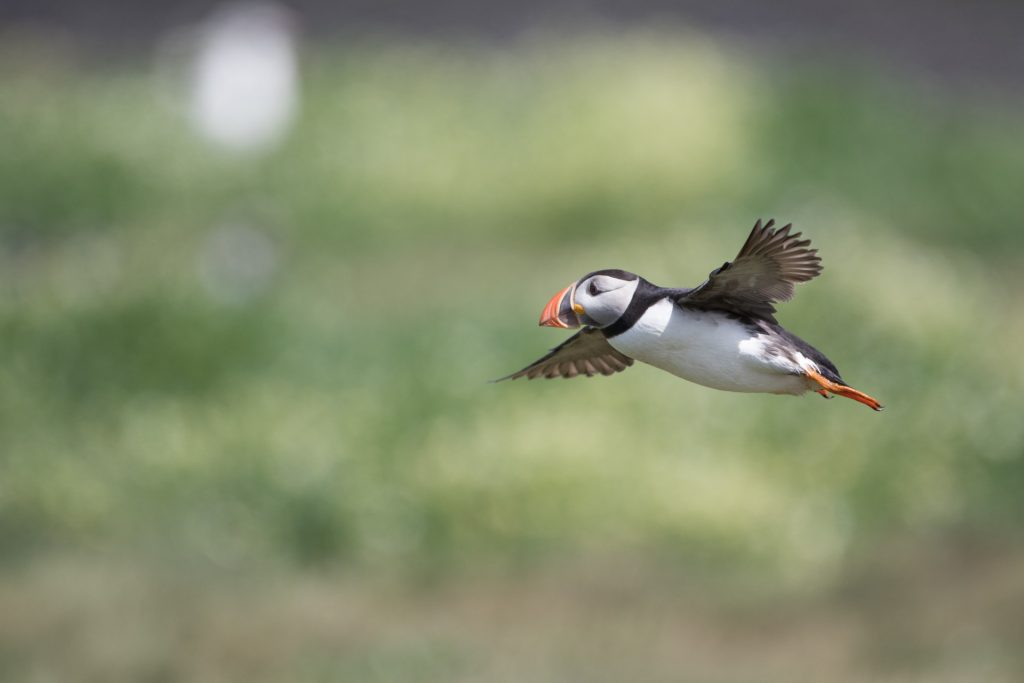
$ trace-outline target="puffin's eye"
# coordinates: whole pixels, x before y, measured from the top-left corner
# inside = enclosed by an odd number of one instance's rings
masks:
[[[596,283],[592,280],[589,284],[588,289],[588,293],[592,296],[596,296],[598,293],[598,289]]]

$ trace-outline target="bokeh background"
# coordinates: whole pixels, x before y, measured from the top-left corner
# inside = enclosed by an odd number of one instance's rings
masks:
[[[4,2],[0,7],[0,679],[16,681],[1017,681],[1024,677],[1024,62],[1024,5],[1004,2],[813,3],[809,2],[337,3]],[[535,359],[564,335],[535,326],[540,307],[561,286],[593,268],[626,267],[664,285],[692,285],[736,252],[757,216],[795,222],[822,252],[826,271],[780,311],[781,322],[828,353],[849,381],[888,405],[879,415],[851,401],[715,393],[642,366],[608,379],[488,384]]]

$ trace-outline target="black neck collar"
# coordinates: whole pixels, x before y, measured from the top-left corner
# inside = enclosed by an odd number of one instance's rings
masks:
[[[637,287],[627,308],[619,318],[609,325],[600,329],[606,338],[618,336],[631,328],[653,304],[664,298],[668,291],[653,284],[640,277]]]

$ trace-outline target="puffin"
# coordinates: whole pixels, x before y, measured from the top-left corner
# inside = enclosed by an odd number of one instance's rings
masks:
[[[796,284],[811,280],[822,272],[821,259],[800,232],[791,233],[792,223],[776,228],[774,219],[763,223],[759,218],[735,259],[713,270],[704,282],[693,288],[664,288],[626,270],[607,269],[590,272],[555,294],[542,310],[540,326],[581,330],[535,362],[499,380],[614,375],[640,361],[697,384],[723,391],[798,395],[813,391],[824,397],[844,396],[880,412],[884,408],[878,400],[846,384],[834,363],[821,352],[777,323],[775,303],[792,299]]]

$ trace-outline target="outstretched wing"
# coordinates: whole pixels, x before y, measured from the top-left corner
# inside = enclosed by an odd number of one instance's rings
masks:
[[[811,280],[823,270],[816,249],[809,249],[810,240],[800,240],[801,233],[790,234],[791,223],[779,228],[774,228],[774,219],[763,225],[759,219],[733,263],[727,262],[712,272],[703,284],[676,297],[677,303],[695,308],[720,310],[765,319],[775,323],[773,303],[792,299],[795,284]]]
[[[583,374],[589,377],[596,374],[611,375],[626,369],[635,361],[614,349],[598,329],[591,327],[584,327],[581,331],[552,350],[545,356],[521,370],[495,381],[525,377],[531,379],[542,377],[547,379],[559,377],[570,378]]]

